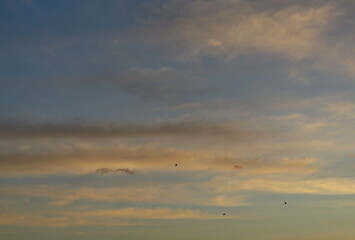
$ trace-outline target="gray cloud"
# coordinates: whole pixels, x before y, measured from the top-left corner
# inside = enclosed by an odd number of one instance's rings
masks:
[[[77,123],[54,123],[50,122],[46,123],[30,123],[22,121],[0,121],[0,139],[8,140],[11,139],[48,138],[108,138],[131,137],[162,137],[166,136],[175,137],[225,137],[227,138],[244,140],[257,135],[261,136],[263,133],[256,131],[243,128],[244,127],[239,128],[234,125],[228,124],[220,124],[204,122],[175,122],[147,125],[149,124],[118,124],[114,123],[100,124],[94,124],[75,122]]]
[[[135,172],[127,168],[123,169],[122,168],[116,169],[104,168],[100,168],[95,171],[96,174],[102,175],[106,175],[117,174],[124,173],[130,175],[136,174],[135,173]]]
[[[151,100],[163,102],[170,104],[183,101],[187,98],[192,98],[196,95],[199,95],[216,90],[208,87],[202,87],[198,85],[200,79],[193,73],[174,70],[175,69],[164,67],[166,68],[135,68],[117,73],[92,76],[83,80],[96,83],[111,83],[119,87],[123,91],[129,94],[137,96],[144,100]]]

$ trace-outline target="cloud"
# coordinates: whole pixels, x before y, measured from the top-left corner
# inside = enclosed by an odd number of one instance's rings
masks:
[[[289,5],[286,7],[279,7],[271,8],[272,4],[262,10],[259,9],[258,2],[253,4],[245,1],[224,1],[223,3],[203,0],[196,0],[192,1],[174,1],[161,10],[163,13],[161,19],[157,20],[149,30],[153,32],[154,36],[160,36],[169,43],[176,43],[172,46],[180,46],[179,50],[185,51],[186,57],[193,57],[201,55],[225,55],[230,58],[238,55],[244,52],[257,51],[265,53],[280,54],[292,58],[298,59],[311,56],[318,43],[323,40],[321,35],[329,30],[331,22],[337,14],[335,7],[330,5],[307,7],[299,5]]]
[[[179,219],[186,219],[205,220],[218,219],[222,219],[223,217],[216,215],[209,214],[198,211],[182,209],[160,208],[122,208],[124,209],[103,210],[99,211],[77,212],[68,212],[67,215],[90,217],[117,217],[126,218],[149,219],[164,219],[168,220]],[[228,217],[231,218],[231,216]]]
[[[117,219],[113,221],[111,219],[109,220],[98,219],[96,218],[93,219],[82,217],[65,216],[61,213],[51,212],[49,215],[48,213],[42,214],[37,213],[17,214],[4,214],[0,215],[0,226],[20,226],[43,227],[57,227],[61,228],[77,226],[91,226],[95,225],[120,226],[145,225],[143,223],[137,222],[132,223],[121,219]]]
[[[38,227],[69,227],[76,226],[95,225],[118,226],[143,225],[148,224],[145,222],[140,222],[140,220],[162,219],[167,220],[189,219],[196,220],[212,220],[237,218],[234,216],[220,216],[195,210],[183,209],[159,208],[123,208],[119,209],[104,210],[88,211],[80,211],[60,212],[52,211],[48,213],[6,214],[0,215],[0,225],[14,225]]]
[[[332,117],[339,120],[353,120],[355,117],[355,104],[351,102],[343,101],[340,101],[336,102],[330,102],[326,104],[323,111],[327,112],[327,113],[331,114]]]
[[[151,184],[147,183],[143,188],[141,185],[127,185],[118,187],[93,188],[95,187],[73,187],[62,185],[29,185],[25,186],[21,185],[13,186],[0,186],[1,191],[8,196],[15,196],[23,199],[35,197],[47,199],[52,207],[60,207],[70,205],[77,201],[84,200],[95,202],[117,203],[128,202],[132,204],[147,204],[154,203],[165,204],[177,206],[193,205],[206,206],[240,206],[247,205],[245,198],[247,197],[242,194],[235,195],[231,194],[221,194],[213,189],[207,188],[202,184],[197,187],[194,182],[180,183],[170,183],[157,183]]]
[[[175,122],[155,124],[125,124],[109,123],[105,124],[75,123],[55,123],[51,122],[45,123],[30,123],[23,121],[14,121],[8,120],[6,121],[0,121],[0,138],[5,140],[14,139],[54,138],[82,138],[86,139],[91,138],[111,138],[134,137],[162,137],[166,136],[175,137],[221,137],[230,138],[235,140],[240,139],[246,139],[258,135],[263,135],[263,133],[253,130],[249,130],[242,127],[239,128],[232,124],[220,124],[205,122]]]
[[[135,172],[127,168],[123,169],[112,169],[104,168],[100,168],[95,171],[96,174],[103,175],[108,175],[124,173],[130,175],[136,174],[135,173]]]
[[[111,147],[78,147],[70,149],[61,149],[36,151],[28,150],[17,152],[0,154],[0,175],[5,175],[9,176],[16,175],[78,174],[89,174],[101,168],[100,172],[105,172],[109,173],[126,171],[128,174],[129,169],[133,169],[145,172],[158,171],[176,171],[174,164],[179,162],[179,171],[233,171],[237,172],[234,167],[236,164],[243,166],[243,171],[237,171],[241,174],[266,174],[283,173],[308,174],[317,170],[317,164],[314,163],[314,159],[296,159],[266,160],[255,161],[254,159],[245,159],[234,156],[230,154],[207,150],[182,150],[171,148],[162,148],[145,145],[135,146],[117,144]],[[109,167],[102,170],[103,165]]]
[[[112,147],[80,147],[68,150],[68,149],[47,150],[40,152],[33,152],[29,151],[10,153],[4,153],[0,155],[1,174],[9,175],[18,174],[28,175],[37,174],[61,174],[65,173],[78,174],[84,174],[91,173],[103,166],[110,166],[109,169],[137,169],[147,171],[164,171],[171,169],[174,163],[183,161],[187,164],[180,164],[180,169],[193,170],[207,168],[204,163],[215,160],[219,157],[215,154],[202,151],[187,151],[170,148],[166,149],[149,146],[138,146],[116,145]]]
[[[203,87],[198,85],[200,79],[195,74],[187,72],[178,71],[168,67],[164,67],[162,68],[134,68],[113,74],[105,74],[88,77],[85,81],[93,82],[98,84],[103,83],[105,84],[110,83],[119,87],[122,91],[139,97],[144,100],[150,101],[151,100],[169,103],[174,103],[184,101],[188,98],[192,98],[196,95],[208,93],[215,90],[211,88]]]
[[[316,159],[309,158],[305,158],[291,159],[286,158],[278,161],[260,161],[259,159],[255,159],[246,161],[239,161],[237,165],[233,166],[237,170],[241,170],[240,174],[245,175],[259,175],[278,174],[293,173],[304,174],[308,174],[313,173],[317,171],[319,167],[316,163]]]
[[[219,176],[210,182],[211,188],[217,188],[221,192],[229,193],[230,192],[249,191],[256,192],[269,192],[291,194],[306,194],[329,195],[355,194],[354,179],[338,178],[307,179],[297,178],[262,178],[264,177],[258,178],[242,180],[236,182],[232,177]]]
[[[275,1],[265,3],[261,1],[245,1],[233,0],[218,2],[203,0],[194,0],[190,1],[171,1],[163,7],[158,10],[159,14],[148,24],[144,25],[141,30],[144,34],[144,39],[147,39],[148,45],[152,44],[162,48],[170,49],[174,57],[180,60],[189,61],[206,57],[210,57],[228,60],[238,58],[247,54],[259,54],[263,56],[281,58],[289,60],[289,77],[298,81],[309,84],[310,80],[307,75],[312,76],[312,71],[331,72],[352,77],[355,76],[354,67],[354,33],[348,25],[349,19],[353,14],[350,4],[345,1],[326,1],[322,2],[314,1],[286,1],[282,3]],[[299,63],[307,63],[300,67]]]

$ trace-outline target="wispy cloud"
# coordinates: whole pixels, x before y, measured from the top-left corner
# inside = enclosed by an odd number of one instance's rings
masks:
[[[309,57],[313,50],[321,40],[322,34],[329,29],[330,23],[337,13],[336,9],[330,5],[325,5],[316,7],[304,7],[300,5],[293,5],[281,8],[278,7],[272,8],[272,4],[264,10],[258,9],[258,3],[253,4],[245,1],[227,1],[220,3],[202,0],[196,0],[194,1],[173,1],[173,3],[164,9],[165,13],[161,19],[155,23],[156,29],[160,32],[154,32],[155,35],[161,36],[166,40],[170,42],[172,41],[188,50],[187,55],[192,57],[200,55],[225,55],[232,57],[246,51],[259,51],[267,53],[275,53],[282,54],[288,57],[299,59],[305,57]]]
[[[146,101],[150,101],[153,100],[171,104],[173,103],[186,101],[188,98],[192,98],[196,95],[200,95],[214,91],[213,88],[203,87],[198,84],[201,80],[196,74],[188,72],[177,71],[169,67],[164,67],[162,68],[135,68],[116,73],[96,75],[88,77],[85,81],[86,81],[98,84],[107,84],[109,83],[125,92],[139,97]]]
[[[308,174],[313,173],[317,171],[319,167],[316,163],[316,159],[306,158],[294,159],[290,159],[286,158],[279,161],[263,161],[256,159],[251,160],[247,161],[241,161],[237,163],[240,163],[234,166],[235,170],[240,170],[240,174],[245,175],[255,175],[276,174],[295,173],[304,174]]]
[[[159,208],[122,208],[124,209],[103,210],[99,211],[77,212],[67,212],[68,215],[78,216],[93,217],[122,217],[126,218],[147,219],[167,219],[171,220],[176,219],[190,219],[203,220],[220,219],[224,218],[221,216],[205,213],[199,211],[183,209]],[[231,218],[231,216],[228,217]]]
[[[295,159],[265,160],[245,159],[236,157],[231,155],[208,150],[193,151],[189,150],[182,150],[171,148],[161,148],[149,146],[140,146],[116,145],[112,147],[96,147],[55,150],[49,150],[40,152],[24,151],[12,153],[4,153],[0,154],[0,175],[36,175],[59,174],[87,174],[98,170],[102,174],[123,172],[130,173],[132,169],[142,171],[175,171],[177,170],[173,165],[178,162],[180,171],[232,171],[244,175],[285,173],[304,174],[308,174],[317,170],[317,165],[313,159]],[[244,167],[238,171],[233,167],[237,165]],[[110,166],[107,168],[102,168],[102,166]]]
[[[74,226],[97,225],[119,226],[140,225],[148,224],[141,221],[146,220],[156,219],[171,220],[186,219],[199,220],[212,220],[237,218],[234,216],[223,216],[194,210],[184,209],[160,208],[122,208],[120,209],[101,210],[91,211],[80,211],[60,212],[52,211],[46,214],[35,213],[4,215],[0,215],[0,225],[30,226],[43,227],[70,227]],[[49,214],[50,216],[45,216]]]
[[[236,182],[234,178],[221,176],[216,178],[209,183],[212,187],[216,187],[222,192],[235,192],[240,191],[263,192],[285,193],[296,194],[304,194],[327,195],[336,195],[349,194],[351,195],[355,193],[354,181],[353,179],[331,178],[314,179],[296,178],[292,178],[288,179],[284,178],[257,178],[238,181]]]
[[[105,175],[118,174],[123,173],[131,175],[135,174],[135,172],[127,168],[123,169],[122,168],[116,169],[102,168],[95,170],[95,173],[101,175]]]
[[[218,59],[234,59],[246,54],[253,53],[268,56],[286,58],[290,60],[290,77],[308,84],[310,80],[302,75],[310,69],[334,72],[354,76],[353,64],[354,32],[338,25],[339,19],[346,14],[350,17],[353,13],[346,9],[348,4],[344,2],[334,2],[300,1],[296,2],[292,1],[282,4],[277,1],[270,2],[266,4],[261,1],[224,1],[223,3],[203,0],[195,0],[191,1],[172,1],[158,11],[160,15],[154,19],[152,24],[144,27],[145,36],[151,43],[171,49],[175,58],[182,60],[195,60],[208,55]],[[295,71],[297,63],[307,60],[308,65]],[[334,30],[342,30],[341,34],[334,35]]]
[[[183,137],[224,137],[233,139],[233,140],[249,138],[257,135],[261,136],[265,134],[254,130],[249,130],[243,127],[239,128],[232,124],[220,124],[205,122],[175,122],[155,124],[121,124],[117,123],[95,124],[82,122],[72,123],[55,123],[51,122],[45,123],[30,123],[23,121],[0,121],[0,139],[10,140],[8,139],[59,138],[109,138],[132,137],[162,137],[166,136]]]
[[[22,214],[14,214],[0,215],[0,226],[19,226],[42,227],[57,227],[61,228],[77,226],[91,226],[95,225],[120,226],[145,225],[144,223],[138,222],[133,223],[126,220],[119,219],[113,220],[106,220],[95,218],[82,217],[66,216],[61,213],[52,212],[45,214],[34,213]]]
[[[0,190],[9,196],[19,197],[23,199],[34,197],[39,197],[48,200],[50,206],[60,207],[70,205],[77,201],[84,200],[95,202],[117,203],[126,202],[133,204],[163,204],[173,206],[199,205],[206,206],[242,206],[247,205],[246,196],[242,194],[230,194],[220,193],[214,189],[207,187],[203,184],[197,187],[193,182],[188,182],[183,184],[179,183],[163,183],[147,184],[143,187],[134,185],[121,186],[120,188],[104,187],[106,188],[80,187],[76,188],[62,185],[31,185],[25,186],[21,185],[13,186],[1,186]]]

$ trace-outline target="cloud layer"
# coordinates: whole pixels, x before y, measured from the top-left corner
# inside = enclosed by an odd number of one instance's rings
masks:
[[[107,175],[118,174],[122,173],[131,175],[135,174],[135,172],[127,168],[123,169],[122,168],[120,169],[112,169],[104,168],[100,168],[95,171],[96,174],[103,175]]]
[[[304,174],[308,174],[316,171],[318,167],[315,163],[315,159],[291,159],[271,160],[245,159],[232,156],[231,154],[223,154],[213,151],[204,150],[198,151],[191,151],[175,149],[171,148],[165,149],[149,146],[138,146],[117,145],[109,148],[105,147],[93,148],[92,147],[78,148],[69,150],[65,149],[59,150],[49,150],[38,152],[33,152],[29,151],[13,153],[5,153],[0,155],[0,175],[21,175],[74,174],[87,174],[95,172],[102,174],[124,172],[128,174],[132,174],[136,171],[177,171],[176,167],[172,167],[178,162],[178,169],[186,171],[233,171],[240,175],[278,174],[293,173]],[[235,168],[235,165],[242,166],[242,168]]]
[[[1,239],[37,238],[26,234],[33,231],[61,234],[72,229],[77,236],[90,229],[100,238],[113,239],[119,237],[123,239],[154,239],[179,233],[193,234],[185,238],[209,239],[217,238],[234,239],[237,233],[243,239],[286,239],[291,235],[304,239],[328,238],[347,239],[344,235],[333,237],[324,230],[338,223],[342,232],[353,233],[351,222],[355,181],[353,176],[355,100],[353,92],[355,71],[355,31],[353,24],[355,4],[350,0],[267,0],[238,0],[96,1],[77,1],[74,5],[65,0],[56,2],[9,0],[0,10],[2,32],[0,64],[0,211]],[[266,218],[256,221],[255,216]]]
[[[206,57],[222,58],[231,60],[241,58],[247,54],[257,54],[274,58],[285,58],[289,60],[290,77],[306,82],[302,75],[309,72],[309,68],[343,74],[353,77],[354,73],[352,66],[354,62],[353,51],[353,33],[343,34],[346,30],[338,25],[345,12],[350,11],[345,9],[346,3],[336,4],[330,1],[307,3],[303,1],[296,2],[290,1],[284,4],[275,1],[270,4],[265,4],[261,1],[254,2],[234,0],[225,1],[222,3],[203,0],[196,0],[192,1],[173,1],[160,10],[160,15],[154,19],[152,24],[144,27],[150,43],[165,46],[171,50],[175,58],[189,61]],[[333,32],[337,29],[343,31],[341,37],[337,38]],[[304,62],[309,64],[300,68]]]
[[[95,76],[91,76],[84,80],[98,84],[111,84],[118,87],[124,92],[137,96],[148,102],[152,100],[171,104],[173,103],[187,101],[187,99],[192,98],[196,95],[202,95],[213,91],[213,88],[201,87],[198,83],[202,80],[198,78],[197,75],[189,72],[178,71],[168,67],[161,68],[135,68],[112,74],[103,74]]]
[[[158,208],[124,208],[118,209],[97,211],[65,212],[67,213],[51,212],[52,217],[45,216],[47,214],[24,214],[18,215],[14,214],[10,215],[0,215],[0,225],[10,225],[40,227],[46,226],[47,227],[67,227],[91,225],[123,226],[142,225],[146,223],[128,221],[131,219],[141,219],[171,220],[183,219],[202,220],[212,220],[221,219],[224,217],[198,211],[182,209]],[[230,215],[223,218],[232,218]]]
[[[164,17],[157,24],[156,29],[163,30],[164,38],[170,41],[175,41],[188,49],[190,56],[214,54],[224,54],[230,57],[235,56],[246,51],[261,51],[261,52],[282,54],[288,57],[299,59],[300,58],[309,57],[314,51],[318,43],[322,41],[322,34],[328,30],[331,22],[337,14],[337,10],[333,6],[329,5],[311,7],[304,7],[300,5],[292,5],[288,7],[280,8],[268,8],[261,10],[257,8],[257,3],[254,5],[245,1],[226,1],[222,3],[200,0],[193,1],[176,1],[172,4],[166,7]]]
[[[249,130],[242,127],[239,128],[232,124],[220,124],[205,122],[175,122],[155,124],[117,124],[113,123],[105,124],[75,123],[34,123],[10,121],[2,121],[0,124],[0,139],[8,140],[13,139],[55,138],[84,138],[88,139],[93,138],[109,138],[132,137],[162,137],[166,136],[181,137],[221,137],[230,138],[236,140],[240,139],[251,138],[256,135],[262,136],[264,133],[253,130]]]

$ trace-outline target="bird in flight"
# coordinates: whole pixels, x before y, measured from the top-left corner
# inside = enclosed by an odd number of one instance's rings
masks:
[[[175,167],[179,166],[177,165],[179,164],[175,164]]]

